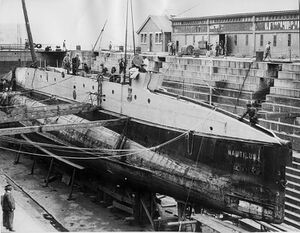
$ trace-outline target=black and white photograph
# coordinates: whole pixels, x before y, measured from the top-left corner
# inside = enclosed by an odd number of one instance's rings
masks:
[[[300,232],[300,0],[58,0],[0,0],[0,187],[1,191],[0,232],[38,233],[47,232],[190,232],[217,233],[276,232]]]

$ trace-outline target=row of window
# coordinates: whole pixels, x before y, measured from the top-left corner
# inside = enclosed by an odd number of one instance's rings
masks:
[[[273,37],[272,46],[275,47],[277,46],[277,35],[273,35]],[[290,47],[292,42],[291,38],[291,34],[288,34],[287,46],[289,46]],[[260,35],[260,46],[264,46],[264,35]],[[248,46],[249,44],[249,35],[247,35],[249,34],[245,35],[245,45]],[[238,39],[237,35],[234,35],[234,45],[237,46],[238,40]]]
[[[154,42],[157,43],[162,43],[162,33],[160,32],[158,32],[154,34]],[[143,43],[147,43],[147,37],[148,37],[147,33],[141,33],[140,36],[140,42]],[[153,34],[150,34],[150,39],[152,35]]]
[[[299,16],[295,14],[296,15],[285,15],[269,16],[262,16],[256,17],[256,20],[259,21],[264,21],[278,19],[284,19],[282,20],[289,19],[299,19]]]
[[[230,18],[212,19],[203,19],[199,20],[183,21],[173,21],[172,24],[175,25],[189,25],[206,24],[207,22],[207,20],[209,20],[209,23],[218,23],[237,22],[252,22],[252,17],[233,17],[235,18]],[[299,19],[299,16],[295,14],[293,15],[287,15],[267,16],[256,16],[255,19],[256,21],[260,21],[279,20],[286,20],[290,19],[297,20]]]
[[[206,31],[213,32],[223,32],[246,31],[253,31],[253,29],[256,31],[261,31],[284,30],[298,30],[299,28],[299,21],[294,20],[278,21],[273,20],[275,21],[261,22],[256,22],[254,26],[254,24],[250,22],[236,23],[237,22],[229,23],[212,23],[208,25],[206,24],[200,25],[173,25],[173,29],[174,33],[189,33],[208,32]],[[252,27],[255,26],[255,28]]]

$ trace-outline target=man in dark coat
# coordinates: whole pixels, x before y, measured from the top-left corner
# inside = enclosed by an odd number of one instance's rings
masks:
[[[255,126],[258,122],[257,109],[257,105],[255,104],[253,104],[249,102],[248,104],[247,102],[247,109],[245,113],[238,119],[241,120],[248,114],[250,123],[251,126]]]
[[[122,74],[123,73],[124,75],[125,71],[125,67],[126,69],[125,64],[125,63],[123,58],[122,57],[119,63],[119,74]]]
[[[10,185],[6,185],[5,188],[5,193],[2,197],[1,195],[1,203],[3,214],[3,226],[7,228],[10,231],[14,231],[13,226],[13,222],[15,206],[15,201],[13,197],[11,192],[12,190],[12,186]]]
[[[81,62],[78,53],[76,56],[72,58],[72,73],[73,75],[77,75],[78,69],[80,65]]]

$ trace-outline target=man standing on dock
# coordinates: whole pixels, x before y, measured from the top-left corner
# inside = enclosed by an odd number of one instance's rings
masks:
[[[66,48],[66,40],[64,40],[63,43],[63,51],[64,51],[68,50]]]
[[[265,49],[265,53],[264,60],[268,57],[269,61],[271,58],[271,45],[270,47],[271,43],[269,40],[268,42]]]
[[[122,73],[124,74],[125,72],[126,66],[125,68],[125,63],[123,58],[121,58],[119,62],[119,74],[123,74]]]
[[[3,214],[3,226],[7,228],[10,231],[14,231],[13,226],[13,222],[15,206],[15,201],[13,197],[11,192],[12,190],[12,186],[10,185],[6,185],[5,188],[5,192],[3,196],[1,196],[1,203]]]
[[[69,53],[67,53],[65,57],[63,59],[63,68],[67,70],[67,74],[71,73],[70,72],[71,66],[71,62]]]
[[[80,59],[78,54],[76,54],[76,56],[72,58],[72,73],[73,75],[77,75],[78,69],[80,65]]]

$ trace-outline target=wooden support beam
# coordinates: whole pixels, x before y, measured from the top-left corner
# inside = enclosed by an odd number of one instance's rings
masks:
[[[53,167],[54,159],[56,159],[72,167],[73,167],[73,171],[71,181],[71,186],[69,195],[67,200],[72,200],[72,196],[74,185],[75,177],[76,173],[76,169],[81,170],[82,170],[85,168],[68,160],[62,158],[54,154],[38,145],[34,144],[34,142],[32,141],[24,135],[21,135],[25,140],[29,142],[38,149],[42,151],[48,155],[51,156],[51,160],[48,172],[46,179],[46,183],[45,186],[47,187],[49,183],[49,180],[51,173]],[[35,160],[34,159],[34,163],[32,166],[32,175],[35,162]]]
[[[195,220],[187,220],[185,221],[172,222],[168,222],[167,225],[170,226],[176,226],[185,225],[191,224],[195,224],[199,223]]]
[[[71,179],[71,186],[69,196],[67,200],[72,200],[72,194],[74,186],[75,177],[76,173],[76,169],[74,166]]]
[[[133,205],[134,204],[134,200],[133,202],[132,198],[127,197],[124,195],[118,193],[114,190],[104,186],[99,185],[98,188],[98,189],[114,198],[115,199],[119,201],[124,202],[130,205]]]
[[[258,222],[261,226],[261,228],[265,228],[267,231],[276,232],[281,232],[282,230],[277,228],[277,227],[272,226],[272,225],[262,221],[255,221]]]
[[[167,208],[174,207],[178,206],[174,203],[175,204],[171,204],[161,205],[162,208]]]
[[[52,124],[46,125],[32,126],[18,127],[6,128],[0,129],[0,136],[11,135],[22,134],[40,132],[56,131],[68,129],[88,128],[104,126],[109,125],[111,126],[123,124],[123,122],[129,119],[124,117],[124,118],[108,120],[91,121],[87,122],[76,123],[62,124]]]
[[[147,207],[142,198],[140,198],[140,201],[145,212],[151,224],[153,231],[155,228],[155,227],[152,217],[147,208]]]
[[[61,116],[65,115],[76,114],[82,112],[90,112],[96,110],[98,107],[88,104],[62,104],[58,105],[52,105],[33,107],[30,108],[26,107],[19,107],[12,110],[9,115],[5,115],[1,116],[0,123],[5,123],[23,121],[29,120],[40,119],[51,117]]]
[[[122,204],[114,200],[113,203],[113,207],[114,207],[130,214],[133,214],[133,210],[132,208]]]
[[[26,135],[21,135],[24,139],[33,145],[33,146],[42,151],[46,154],[53,158],[54,158],[68,165],[77,169],[82,170],[84,169],[84,167],[74,163],[68,160],[54,154],[40,146],[35,144],[35,143],[25,136]]]
[[[211,216],[206,215],[202,214],[196,214],[190,217],[193,217],[191,218],[202,224],[203,224],[217,232],[224,233],[230,233],[239,232],[243,233],[248,231],[243,230],[240,228],[231,224],[224,222]]]
[[[36,162],[36,158],[34,156],[33,161],[33,163],[31,169],[31,175],[35,174],[34,173],[34,170]]]
[[[48,174],[47,174],[45,187],[48,187],[49,181],[49,180],[51,173],[54,161],[54,159],[52,156],[50,164],[48,171]]]
[[[20,159],[20,153],[22,146],[22,144],[20,144],[19,148],[19,152],[17,154],[15,159],[14,164],[18,164]]]

